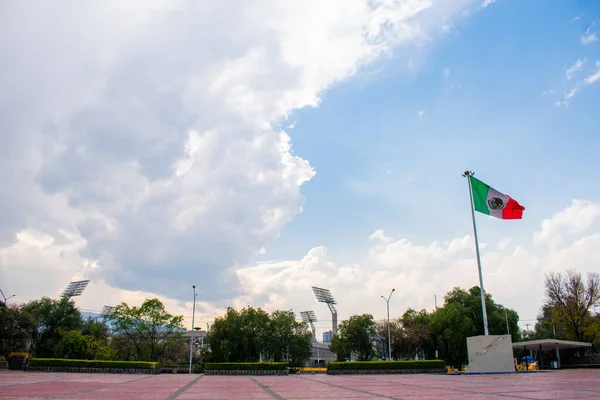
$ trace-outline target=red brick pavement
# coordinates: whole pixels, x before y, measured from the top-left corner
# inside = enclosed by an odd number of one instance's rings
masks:
[[[223,400],[230,399],[398,399],[416,400],[421,399],[466,400],[493,399],[576,399],[581,400],[600,399],[600,370],[568,370],[526,374],[450,376],[444,375],[361,375],[343,376],[305,375],[281,377],[277,376],[207,376],[180,374],[145,375],[78,374],[0,371],[0,399],[13,400],[56,399],[137,400],[145,399],[170,400],[213,399]]]

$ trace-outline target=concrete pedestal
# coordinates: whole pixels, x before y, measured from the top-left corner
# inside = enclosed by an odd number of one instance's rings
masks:
[[[469,364],[466,373],[500,373],[515,372],[511,335],[490,335],[486,336],[482,335],[467,338]]]

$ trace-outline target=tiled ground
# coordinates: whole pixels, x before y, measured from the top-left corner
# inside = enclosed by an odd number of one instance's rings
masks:
[[[410,400],[423,399],[463,400],[496,399],[600,399],[600,370],[569,370],[526,374],[451,376],[445,375],[365,375],[343,376],[307,375],[280,377],[204,376],[180,374],[168,374],[147,376],[131,375],[49,373],[0,371],[0,399],[20,400],[47,399],[101,399],[120,400],[163,399],[167,400],[216,399],[220,400],[231,399],[406,399]]]

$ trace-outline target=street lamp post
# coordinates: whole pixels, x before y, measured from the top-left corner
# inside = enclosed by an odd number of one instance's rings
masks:
[[[192,321],[190,341],[190,351],[189,370],[189,374],[193,373],[192,372],[193,349],[194,339],[194,329],[195,307],[195,301],[197,294],[195,290],[195,285],[193,285],[193,306]]]
[[[7,303],[9,299],[12,299],[10,298],[17,296],[14,294],[12,295],[7,298],[4,294],[2,290],[0,288],[0,293],[2,296],[4,300],[4,304],[7,305],[9,304]]]
[[[387,299],[383,296],[380,296],[386,301],[387,309],[387,315],[388,335],[388,361],[391,360],[391,354],[392,356],[391,349],[391,335],[390,320],[389,303],[392,295],[395,290],[396,289],[392,289]]]

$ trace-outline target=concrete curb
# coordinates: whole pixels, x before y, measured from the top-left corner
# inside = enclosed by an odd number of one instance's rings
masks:
[[[205,375],[279,375],[283,376],[284,375],[288,375],[288,370],[205,370]]]
[[[435,368],[433,369],[373,369],[371,370],[367,369],[345,370],[328,370],[326,373],[329,375],[351,375],[362,374],[366,375],[373,374],[446,374],[446,368]]]
[[[75,367],[39,367],[27,366],[24,371],[41,372],[58,372],[81,373],[101,373],[124,374],[160,374],[161,371],[160,368],[152,369],[135,369],[113,368],[97,368]]]

